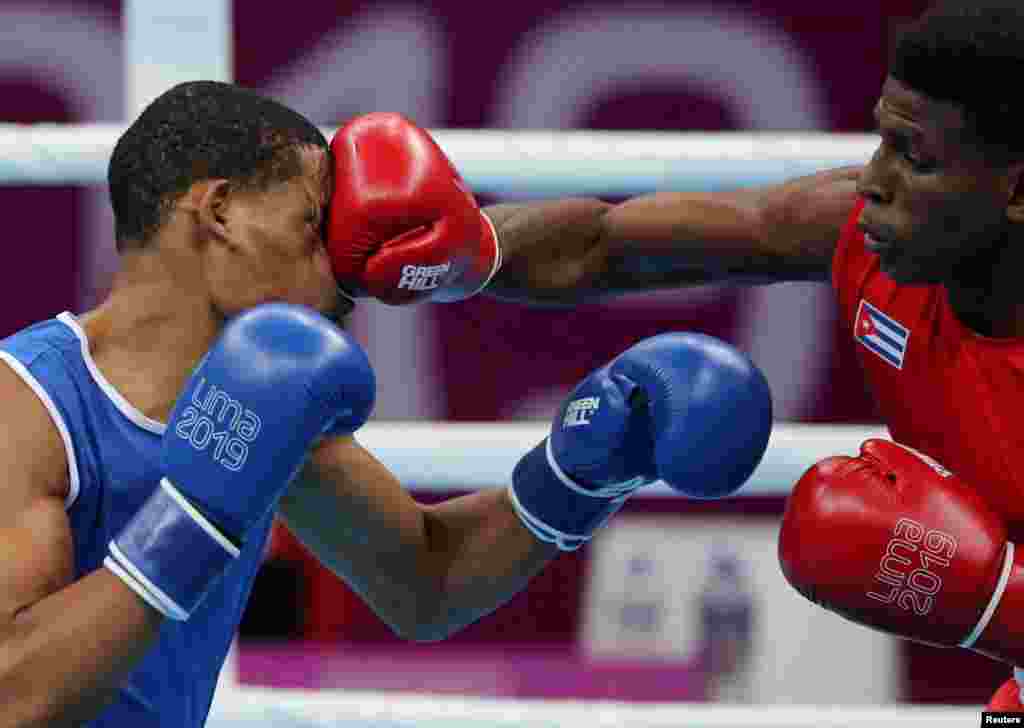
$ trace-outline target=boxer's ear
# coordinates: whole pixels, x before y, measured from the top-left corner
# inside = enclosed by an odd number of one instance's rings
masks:
[[[193,223],[197,228],[197,238],[201,240],[225,240],[229,238],[229,221],[228,210],[231,199],[232,185],[227,179],[205,179],[193,184],[179,202],[178,207],[190,215]]]
[[[1024,162],[1011,165],[1007,171],[1008,179],[1009,198],[1007,204],[1007,218],[1014,224],[1024,223]]]
[[[205,180],[206,186],[200,198],[198,210],[200,223],[205,231],[213,237],[220,239],[229,238],[228,209],[230,202],[232,187],[231,183],[225,179]]]

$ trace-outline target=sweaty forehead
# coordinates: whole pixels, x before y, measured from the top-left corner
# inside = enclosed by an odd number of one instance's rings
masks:
[[[329,198],[333,181],[331,173],[332,167],[329,162],[329,156],[327,150],[319,147],[307,146],[300,149],[300,157],[302,165],[304,181],[308,190],[322,206]]]
[[[890,76],[885,82],[876,109],[879,115],[888,117],[893,120],[902,121],[918,127],[920,131],[929,132],[959,131],[964,126],[964,119],[961,109],[953,103],[934,99],[910,87]]]

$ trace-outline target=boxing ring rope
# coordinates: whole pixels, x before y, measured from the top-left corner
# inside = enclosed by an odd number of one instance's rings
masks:
[[[710,133],[462,130],[436,129],[432,134],[462,173],[470,187],[479,194],[541,196],[564,194],[618,196],[653,190],[705,190],[774,182],[828,168],[866,162],[878,142],[875,135],[810,133]],[[112,124],[65,125],[0,123],[0,185],[100,185],[106,182],[107,161],[123,126]],[[322,128],[328,139],[334,129]]]
[[[288,721],[287,725],[314,728],[682,728],[695,727],[718,728],[870,728],[914,726],[937,728],[978,725],[980,710],[967,708],[923,707],[915,709],[824,706],[736,706],[696,704],[637,704],[587,701],[579,703],[423,696],[341,691],[254,690],[222,694],[211,716],[208,728],[248,728],[275,723],[277,716]]]
[[[515,197],[592,194],[617,197],[652,190],[705,190],[774,182],[821,169],[865,162],[876,147],[874,135],[790,134],[708,134],[451,130],[431,131],[476,193]],[[792,728],[895,725],[948,726],[977,724],[977,708],[928,707],[760,706],[740,707],[700,704],[567,703],[409,694],[266,689],[237,685],[229,660],[215,702],[210,728],[252,728],[275,725],[345,728],[608,728],[649,728],[787,726]],[[390,468],[408,488],[420,492],[504,487],[518,457],[546,434],[547,422],[488,423],[370,422],[357,438]],[[105,185],[107,160],[123,125],[107,124],[76,125],[0,123],[0,186]],[[875,427],[779,424],[773,433],[766,456],[739,496],[784,496],[806,468],[826,455],[856,452],[861,440],[885,434]],[[643,497],[676,497],[675,492],[657,483],[644,490]]]
[[[423,492],[435,491],[474,490],[507,485],[509,477],[520,456],[546,437],[550,424],[545,422],[486,423],[370,422],[356,434],[359,442],[389,467],[407,488]],[[779,423],[775,426],[764,458],[740,492],[740,496],[784,496],[807,468],[825,457],[840,454],[856,455],[860,442],[873,437],[887,438],[886,430],[878,427],[851,425],[829,426]],[[641,491],[644,497],[681,497],[664,483],[655,483]]]

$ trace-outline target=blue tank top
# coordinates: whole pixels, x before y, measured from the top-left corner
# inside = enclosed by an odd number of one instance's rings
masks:
[[[32,387],[48,409],[65,443],[71,486],[65,504],[74,537],[76,579],[102,567],[108,544],[160,482],[160,448],[165,425],[143,415],[120,395],[103,376],[91,358],[84,331],[72,314],[64,313],[53,319],[41,322],[0,341],[0,357]],[[158,641],[121,688],[115,702],[90,724],[90,728],[135,728],[139,726],[201,727],[206,720],[219,672],[240,620],[267,541],[273,515],[268,515],[249,535],[239,557],[187,622],[164,621]]]

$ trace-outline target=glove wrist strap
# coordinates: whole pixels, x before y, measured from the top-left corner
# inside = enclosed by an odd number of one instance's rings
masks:
[[[621,508],[628,496],[644,482],[642,478],[596,490],[587,489],[574,481],[557,464],[546,439],[521,458],[515,469],[509,492],[514,509],[526,528],[542,541],[554,544],[563,551],[575,551],[590,539],[593,533]]]
[[[453,280],[440,287],[430,296],[430,300],[436,303],[450,303],[469,299],[475,296],[486,288],[500,269],[503,262],[502,251],[494,224],[486,214],[480,211],[480,216],[484,222],[485,236],[491,241],[494,251],[489,272],[480,282],[478,277],[482,272],[475,272],[468,276],[461,274]]]
[[[486,278],[476,291],[470,294],[470,298],[486,288],[501,268],[503,263],[503,256],[499,238],[495,226],[486,213],[481,210],[480,214],[490,235],[494,248],[494,256],[492,266],[490,271]]]
[[[118,535],[109,545],[109,553],[103,563],[153,607],[171,619],[186,620],[198,606],[210,588],[241,551],[189,502],[165,477],[160,485]]]
[[[978,621],[972,630],[958,646],[970,649],[984,632],[993,617],[1007,587],[1014,562],[1015,548],[1013,542],[1007,542],[1004,552],[1004,560],[999,579],[986,607]]]

